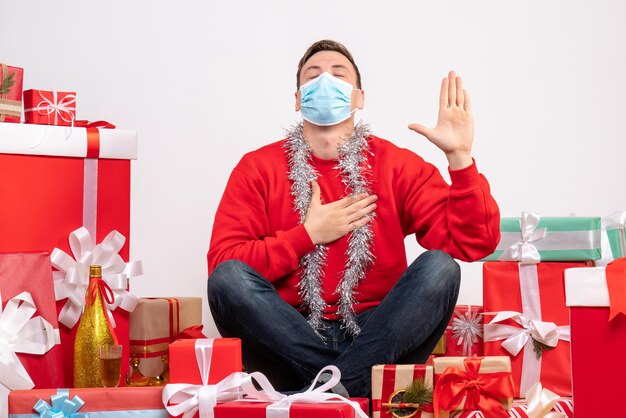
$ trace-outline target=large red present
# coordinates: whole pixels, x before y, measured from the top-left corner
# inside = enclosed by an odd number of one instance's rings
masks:
[[[0,63],[0,122],[10,122],[19,123],[21,119],[22,109],[22,96],[23,68],[9,66],[5,64]]]
[[[521,397],[535,383],[539,381],[548,389],[562,396],[571,396],[571,374],[569,324],[569,313],[565,303],[565,295],[563,273],[564,269],[587,266],[585,262],[544,262],[537,264],[521,264],[513,262],[485,262],[483,266],[484,342],[484,355],[489,356],[510,356],[517,397]]]
[[[457,305],[449,324],[446,329],[445,334],[446,348],[445,355],[450,356],[462,356],[466,357],[475,355],[479,356],[483,356],[483,330],[482,317],[483,307],[472,305]]]
[[[334,402],[330,403],[293,403],[289,408],[288,414],[284,418],[355,418],[357,414],[354,408],[350,405],[346,403]],[[235,401],[219,404],[214,407],[214,414],[215,418],[266,418],[267,408],[270,404],[268,403],[263,403],[240,401]],[[349,400],[357,403],[362,411],[366,414],[369,408],[369,399],[365,398],[350,398]]]
[[[391,365],[376,365],[372,367],[372,417],[377,418],[381,417],[388,418],[393,418],[392,409],[387,405],[402,403],[404,391],[417,380],[421,380],[425,389],[429,390],[432,395],[433,385],[433,368],[429,365],[397,364]],[[407,411],[414,410],[413,418],[427,418],[433,416],[433,411],[432,402],[421,406],[421,409],[411,408],[412,409],[405,408]]]
[[[52,417],[52,416],[69,417],[88,416],[102,418],[134,417],[157,418],[169,418],[169,414],[163,407],[161,399],[162,393],[162,387],[145,387],[139,388],[125,387],[123,388],[93,388],[69,389],[47,389],[24,391],[12,391],[9,397],[9,418]]]
[[[565,271],[567,302],[571,314],[573,392],[577,418],[590,418],[619,415],[619,403],[626,392],[626,335],[626,258],[620,258],[604,267],[569,269]]]
[[[83,225],[89,233],[90,242],[81,234],[80,247],[85,250],[107,239],[118,247],[120,260],[128,261],[130,210],[130,159],[136,159],[137,140],[135,131],[87,128],[68,128],[53,126],[17,124],[0,124],[0,224],[0,252],[51,251],[56,248],[71,254],[69,235]],[[54,387],[72,387],[74,338],[76,327],[60,326],[66,381]],[[124,346],[122,369],[124,375],[128,370],[129,346],[128,312],[115,308],[113,315],[119,340]],[[59,300],[56,306],[60,313],[64,308],[67,301]],[[115,229],[117,234],[109,235]],[[120,237],[126,237],[125,243]],[[71,260],[64,258],[70,264]]]
[[[26,123],[35,124],[66,126],[73,126],[76,119],[76,92],[66,92],[48,91],[31,89],[24,91],[24,114]]]

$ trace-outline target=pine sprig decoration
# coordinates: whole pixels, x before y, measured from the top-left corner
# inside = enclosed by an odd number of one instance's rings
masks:
[[[425,383],[423,378],[418,378],[413,381],[406,389],[403,395],[402,399],[403,403],[417,403],[423,406],[424,405],[432,403],[433,399],[433,391],[425,387]]]
[[[544,344],[534,339],[532,340],[533,344],[533,350],[538,360],[541,359],[544,351],[548,351],[553,349],[556,347],[552,347]]]
[[[1,85],[0,86],[0,94],[8,94],[10,90],[15,84],[14,76],[15,74],[11,73],[13,74],[10,74],[3,80]]]

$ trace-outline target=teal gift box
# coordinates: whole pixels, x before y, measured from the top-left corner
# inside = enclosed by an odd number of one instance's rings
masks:
[[[524,212],[521,218],[505,217],[501,219],[501,239],[494,253],[483,259],[483,261],[519,261],[523,263],[537,263],[541,261],[580,261],[597,260],[601,258],[601,217],[541,217],[531,212]]]
[[[596,266],[605,266],[613,260],[622,257],[626,257],[626,211],[619,211],[607,216],[602,219],[602,234],[601,238],[602,256],[601,260],[596,262]]]

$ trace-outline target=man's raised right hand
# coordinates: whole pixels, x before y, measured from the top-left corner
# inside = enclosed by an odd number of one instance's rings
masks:
[[[321,204],[321,195],[320,188],[317,182],[311,182],[312,192],[311,200],[304,225],[310,237],[314,244],[325,244],[330,243],[346,235],[350,232],[364,225],[372,219],[370,215],[377,207],[376,202],[378,198],[376,195],[361,194],[348,196],[339,200],[326,204]]]

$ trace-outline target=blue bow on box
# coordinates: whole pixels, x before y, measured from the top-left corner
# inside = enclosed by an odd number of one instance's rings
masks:
[[[50,400],[51,405],[42,399],[38,400],[33,409],[38,413],[40,417],[47,418],[63,418],[67,417],[78,418],[89,418],[89,413],[80,413],[76,412],[86,403],[78,396],[74,396],[74,399],[69,399],[69,389],[58,389],[56,395],[52,395]]]

